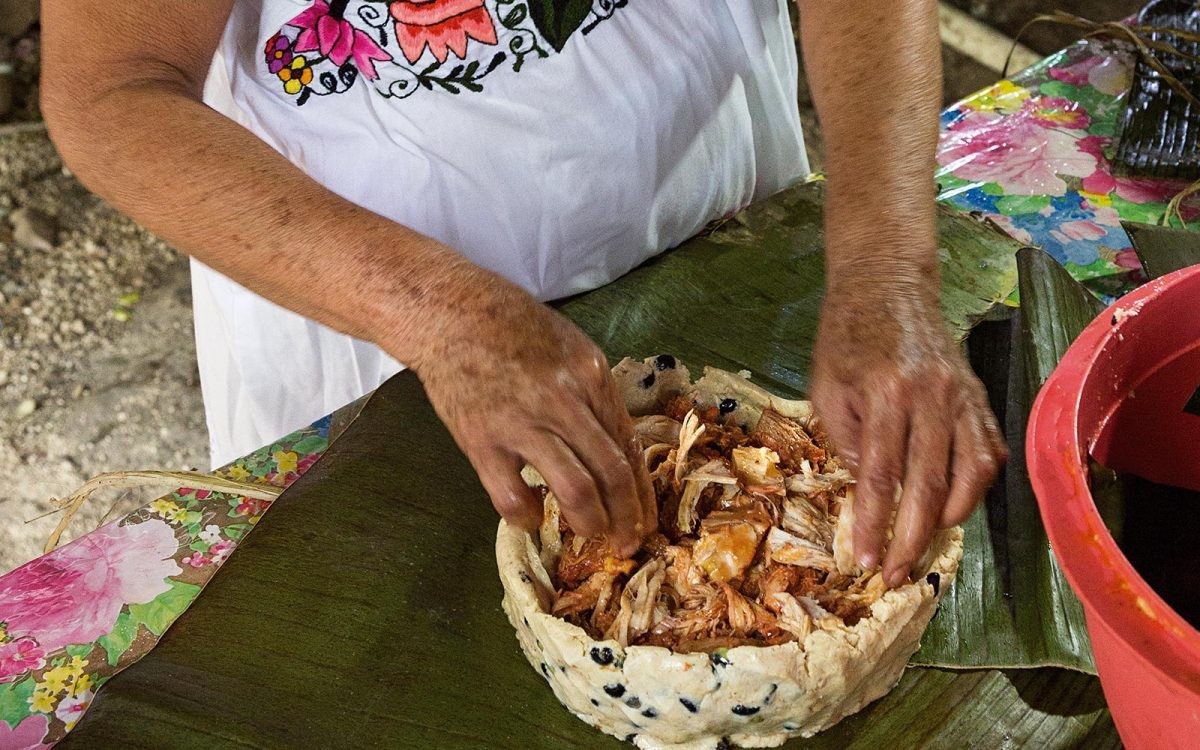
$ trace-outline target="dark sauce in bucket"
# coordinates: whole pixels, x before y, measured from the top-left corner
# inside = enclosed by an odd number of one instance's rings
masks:
[[[1178,613],[1194,627],[1200,630],[1200,492],[1159,484],[1128,474],[1114,475],[1106,470],[1093,471],[1093,488],[1098,508],[1121,551],[1147,583]]]

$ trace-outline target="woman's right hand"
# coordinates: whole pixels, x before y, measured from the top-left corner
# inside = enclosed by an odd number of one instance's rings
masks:
[[[497,511],[509,522],[528,530],[536,529],[542,518],[542,501],[519,476],[525,463],[538,469],[555,495],[571,528],[581,535],[606,535],[619,553],[630,556],[657,523],[655,498],[628,415],[602,350],[571,322],[506,280],[484,272],[470,295],[439,328],[442,336],[412,367],[423,383],[434,408],[476,470]]]

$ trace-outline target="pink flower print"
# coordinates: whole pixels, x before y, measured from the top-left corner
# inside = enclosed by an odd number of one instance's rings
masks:
[[[1052,67],[1048,70],[1048,74],[1051,78],[1077,86],[1082,86],[1088,84],[1088,75],[1092,69],[1102,62],[1105,58],[1094,55],[1067,66],[1059,67]]]
[[[1135,251],[1131,249],[1127,249],[1117,252],[1114,261],[1117,266],[1133,270],[1142,270],[1142,265]]]
[[[136,524],[109,524],[50,553],[25,564],[0,578],[0,621],[7,622],[7,630],[11,637],[31,636],[48,653],[67,645],[88,643],[109,632],[124,604],[146,604],[170,588],[167,578],[182,571],[172,558],[180,547],[172,528],[162,520],[155,519]]]
[[[1115,189],[1118,196],[1133,203],[1163,203],[1167,202],[1182,190],[1187,187],[1188,183],[1151,178],[1117,177]]]
[[[1102,93],[1112,96],[1126,93],[1132,81],[1133,65],[1129,54],[1125,52],[1113,52],[1104,56],[1094,55],[1067,66],[1050,68],[1047,72],[1051,78],[1077,86],[1090,85]]]
[[[1120,227],[1121,218],[1118,212],[1110,206],[1095,206],[1085,199],[1083,202],[1083,207],[1092,211],[1093,213],[1092,221],[1103,227]]]
[[[987,217],[1007,234],[1017,241],[1025,245],[1031,245],[1033,242],[1032,235],[1026,230],[1016,225],[1011,216],[1000,214],[994,214],[988,213]]]
[[[1063,196],[1068,185],[1059,175],[1086,177],[1096,171],[1097,157],[1078,149],[1078,138],[1059,129],[1045,127],[1023,113],[1007,116],[981,112],[971,112],[942,132],[937,161],[959,178],[973,181],[998,183],[1009,195],[1040,195]]]
[[[1081,180],[1081,189],[1086,192],[1098,195],[1106,195],[1114,190],[1116,186],[1116,182],[1107,169],[1097,169],[1096,171]]]
[[[302,475],[320,458],[321,454],[319,453],[312,453],[301,458],[297,463],[295,473],[298,475]]]
[[[209,551],[212,563],[219,566],[225,561],[236,547],[235,543],[230,540],[223,540],[210,547]]]
[[[13,681],[18,677],[32,670],[41,668],[45,663],[45,651],[33,638],[26,636],[9,642],[0,644],[0,684]]]
[[[52,746],[42,742],[49,729],[49,718],[43,713],[33,713],[18,724],[15,728],[11,728],[6,721],[0,720],[0,748],[7,750],[41,750]]]
[[[286,24],[301,29],[293,48],[297,52],[317,51],[340,68],[352,59],[355,67],[366,79],[373,80],[379,78],[375,63],[392,61],[392,56],[381,48],[368,33],[356,28],[350,21],[330,15],[330,6],[323,0],[318,0],[313,5]]]
[[[235,510],[238,515],[249,516],[257,515],[265,511],[270,505],[270,501],[247,498],[243,498],[242,502],[237,505]]]
[[[1066,221],[1057,229],[1051,231],[1052,236],[1064,243],[1075,240],[1090,241],[1098,240],[1107,234],[1107,229],[1091,221],[1083,220]]]
[[[264,50],[269,72],[276,75],[282,69],[289,66],[293,59],[290,40],[281,34],[276,34],[268,40]]]
[[[199,552],[193,552],[193,553],[181,559],[183,563],[194,568],[200,568],[210,563],[212,561],[203,554]]]

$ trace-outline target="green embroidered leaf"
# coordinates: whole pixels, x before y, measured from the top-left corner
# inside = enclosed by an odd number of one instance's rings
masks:
[[[510,29],[520,25],[527,15],[526,5],[518,5],[501,18],[501,24]]]
[[[199,586],[172,580],[170,589],[149,603],[129,605],[130,615],[136,623],[143,624],[154,635],[161,636],[173,622],[197,596],[201,590]]]
[[[1005,189],[997,183],[993,182],[983,183],[980,189],[984,194],[1001,196],[1006,195]]]
[[[118,662],[119,658],[128,650],[136,636],[138,625],[128,611],[123,611],[116,621],[112,630],[97,641],[100,646],[105,649],[109,665],[114,667]]]
[[[1007,195],[997,200],[996,206],[1001,214],[1012,215],[1036,213],[1051,205],[1051,198],[1047,196],[1037,196]]]
[[[0,720],[14,728],[31,713],[29,699],[34,690],[34,680],[30,677],[18,682],[5,684],[0,684]]]
[[[529,0],[528,6],[531,18],[541,34],[555,50],[561,52],[570,36],[580,27],[591,11],[592,0]]]

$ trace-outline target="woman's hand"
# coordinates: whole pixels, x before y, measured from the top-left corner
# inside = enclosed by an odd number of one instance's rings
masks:
[[[817,340],[812,391],[815,408],[840,453],[848,459],[858,480],[855,508],[854,546],[860,565],[870,570],[881,563],[886,581],[891,587],[903,583],[928,547],[935,529],[955,526],[969,517],[991,484],[1008,452],[983,388],[945,328],[937,306],[936,283],[932,292],[915,288],[890,289],[862,280],[844,278],[827,293]],[[895,511],[894,535],[889,544],[886,536]],[[897,507],[895,498],[898,485],[904,486]]]
[[[536,529],[542,518],[542,500],[523,482],[519,471],[527,463],[538,469],[558,498],[563,514],[576,532],[585,535],[606,535],[621,554],[631,555],[657,523],[654,496],[629,417],[602,351],[567,319],[503,279],[481,272],[467,301],[441,329],[444,343],[413,365],[436,410],[476,470],[496,509],[506,520],[528,530]]]

